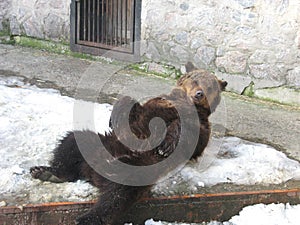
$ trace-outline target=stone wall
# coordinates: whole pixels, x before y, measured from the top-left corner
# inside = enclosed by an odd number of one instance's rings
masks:
[[[241,92],[252,80],[260,87],[287,85],[300,87],[300,0],[163,0],[159,1],[153,0],[143,0],[142,23],[142,38],[146,40],[143,52],[143,58],[180,66],[189,60],[194,62],[198,67],[210,69],[217,72],[219,76],[231,81],[232,89]]]
[[[70,21],[69,17],[70,13],[70,4],[71,0],[4,0],[0,0],[0,29],[4,29],[2,24],[6,24],[8,20],[9,22],[10,32],[14,35],[24,35],[37,38],[57,40],[68,40],[69,38]]]
[[[9,17],[8,15],[11,10],[11,1],[5,0],[0,0],[0,31],[6,29],[10,28],[9,27],[9,22],[8,17]]]
[[[219,76],[229,80],[232,89],[239,92],[253,80],[257,88],[285,85],[300,88],[300,0],[142,0],[142,58],[148,61],[160,62],[180,67],[189,60],[199,67],[215,71]],[[8,26],[13,35],[25,35],[44,39],[61,40],[68,40],[70,36],[69,29],[70,0],[0,0],[0,30]]]

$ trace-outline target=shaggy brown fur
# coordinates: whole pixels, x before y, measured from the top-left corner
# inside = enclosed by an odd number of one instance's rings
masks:
[[[81,216],[76,220],[77,224],[84,225],[114,224],[118,217],[122,214],[133,204],[149,191],[152,185],[144,186],[130,186],[113,182],[97,173],[86,161],[83,157],[79,149],[77,141],[80,141],[81,148],[88,149],[96,154],[92,157],[96,160],[104,157],[102,154],[105,149],[111,154],[111,163],[118,160],[131,165],[140,166],[152,165],[163,160],[171,155],[175,150],[182,134],[181,123],[177,109],[180,109],[188,114],[192,107],[196,107],[200,125],[196,126],[192,121],[188,122],[188,128],[185,132],[185,137],[193,137],[192,131],[199,129],[199,135],[194,152],[190,158],[196,158],[201,155],[208,142],[210,134],[210,125],[208,119],[209,115],[215,110],[220,101],[220,92],[224,90],[227,84],[225,81],[220,81],[213,75],[203,70],[198,70],[192,67],[188,67],[189,72],[178,80],[177,86],[172,90],[170,94],[151,99],[142,105],[136,102],[131,97],[125,97],[119,100],[114,106],[111,118],[111,124],[113,131],[105,135],[98,134],[90,131],[76,131],[68,133],[58,146],[54,151],[54,158],[50,163],[50,167],[40,166],[32,167],[30,171],[33,178],[39,179],[43,181],[61,182],[72,181],[83,179],[88,181],[101,190],[102,194],[94,207],[87,213]],[[128,131],[122,131],[125,121],[121,119],[125,110],[122,110],[129,104],[133,104],[129,117],[129,125],[133,134],[140,139],[146,139],[151,135],[156,135],[150,133],[149,122],[155,117],[161,118],[165,121],[166,127],[165,138],[155,147],[148,150],[146,146],[142,146],[141,149],[131,149],[124,145],[114,131],[118,128],[123,139],[128,138]],[[169,171],[154,171],[161,173],[161,177]],[[195,141],[186,139],[186,144]],[[99,145],[100,139],[103,145]],[[148,151],[143,151],[144,147]]]

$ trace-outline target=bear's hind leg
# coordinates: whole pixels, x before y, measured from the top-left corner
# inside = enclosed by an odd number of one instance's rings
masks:
[[[92,209],[78,218],[77,217],[76,224],[79,225],[108,225],[117,224],[119,217],[123,214],[136,202],[146,193],[149,191],[149,187],[138,187],[121,185],[121,184],[112,183],[105,187],[105,191],[100,197],[98,201]]]

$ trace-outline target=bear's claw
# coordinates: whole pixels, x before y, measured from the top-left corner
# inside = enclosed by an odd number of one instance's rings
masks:
[[[35,179],[38,179],[42,181],[49,181],[55,183],[59,183],[64,182],[56,176],[51,172],[50,173],[51,167],[37,166],[30,168],[30,172],[31,176]]]

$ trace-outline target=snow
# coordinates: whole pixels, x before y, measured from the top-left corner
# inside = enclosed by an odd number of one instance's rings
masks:
[[[300,205],[295,205],[293,206],[289,204],[273,204],[275,203],[267,205],[263,204],[259,204],[243,208],[239,215],[234,216],[228,221],[221,223],[222,222],[213,221],[206,223],[202,223],[202,225],[262,225],[298,225],[300,220]],[[150,219],[145,222],[145,225],[188,225],[188,223],[172,223],[159,221],[155,221],[152,219]],[[191,225],[197,225],[192,223]]]
[[[300,205],[292,206],[289,204],[271,204],[267,205],[261,204],[257,204],[259,205],[245,207],[238,215],[231,218],[230,220],[233,224],[246,225],[254,224],[259,225],[273,224],[284,225],[294,225],[299,224],[300,218]]]
[[[273,148],[266,145],[247,142],[235,137],[223,138],[223,143],[221,148],[211,165],[207,168],[202,168],[200,163],[198,169],[187,167],[181,173],[187,173],[187,170],[193,170],[193,173],[197,174],[197,179],[198,179],[208,186],[212,186],[221,182],[231,182],[237,184],[251,185],[258,184],[279,184],[294,178],[296,174],[300,172],[300,166],[299,162],[290,159],[283,153],[278,151]]]
[[[99,132],[103,132],[108,129],[108,122],[112,107],[108,104],[98,104],[81,101],[82,105],[92,104],[95,111],[94,125],[73,124],[73,111],[75,99],[61,95],[58,91],[51,89],[43,89],[25,84],[20,80],[14,77],[0,78],[0,152],[1,156],[0,167],[0,204],[17,204],[62,201],[83,201],[97,198],[97,190],[83,180],[73,183],[56,184],[35,180],[30,177],[29,168],[36,165],[47,165],[52,155],[52,151],[55,147],[57,142],[66,132],[79,127],[92,129],[94,127]],[[263,185],[283,183],[291,179],[300,179],[300,165],[297,161],[290,159],[283,153],[269,146],[245,141],[235,137],[225,137],[223,138],[213,138],[204,155],[195,162],[191,162],[175,175],[169,178],[164,179],[153,188],[154,192],[161,194],[174,194],[182,187],[192,193],[201,191],[202,187],[210,187],[220,183],[229,183],[245,185],[252,185],[259,184]],[[296,224],[300,219],[300,205],[294,206],[279,204],[264,205],[261,204],[245,208],[236,216],[226,223],[212,222],[208,225],[249,224]],[[178,223],[156,222],[148,219],[145,225],[155,225],[176,224]]]
[[[189,193],[199,193],[203,187],[210,187],[222,183],[230,183],[240,185],[254,185],[258,184],[263,185],[283,183],[292,179],[299,179],[300,169],[300,162],[290,159],[283,153],[267,145],[250,142],[234,137],[225,137],[223,138],[213,138],[205,151],[203,156],[196,162],[190,163],[172,177],[162,181],[155,186],[154,191],[168,195],[176,193],[183,189]]]
[[[13,77],[0,80],[0,152],[1,156],[0,167],[1,176],[0,181],[0,192],[5,198],[10,199],[10,195],[21,193],[25,194],[24,200],[32,203],[54,201],[75,201],[95,198],[96,189],[81,180],[76,183],[68,183],[60,185],[47,183],[44,185],[40,182],[31,178],[28,172],[31,166],[40,165],[48,165],[48,162],[51,158],[51,152],[55,148],[57,141],[68,131],[73,130],[73,107],[75,100],[65,96],[61,96],[59,92],[53,89],[42,89],[32,86],[24,84],[19,80]],[[105,104],[98,104],[88,103],[94,105],[96,126],[102,133],[108,126],[108,122],[111,111],[111,105]],[[47,190],[47,186],[54,186]],[[55,188],[57,191],[49,191]],[[84,127],[91,129],[93,127]],[[76,123],[76,127],[80,126]]]

